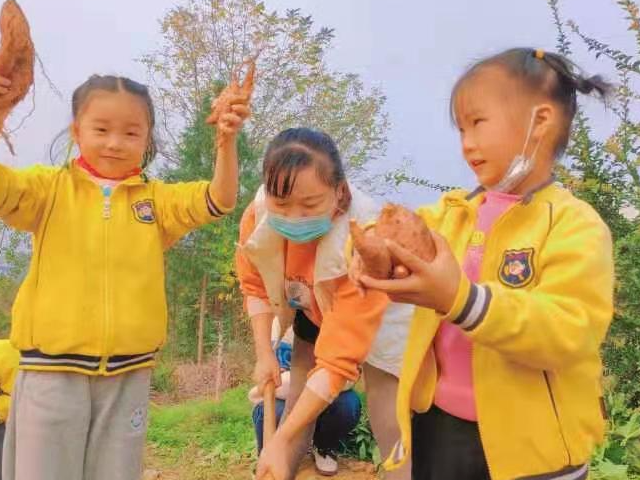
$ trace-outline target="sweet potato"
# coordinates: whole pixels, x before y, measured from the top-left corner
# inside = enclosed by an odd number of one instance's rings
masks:
[[[244,96],[249,100],[253,92],[255,83],[256,59],[244,62],[241,66],[248,65],[247,72],[243,83],[239,83],[239,74],[238,69],[234,70],[230,84],[224,88],[220,94],[213,103],[211,113],[206,120],[206,124],[214,125],[218,122],[220,117],[225,114],[232,112],[230,101],[237,96]]]
[[[33,83],[34,75],[35,49],[31,38],[29,25],[23,12],[15,0],[5,0],[0,13],[0,32],[1,36],[0,55],[0,75],[9,79],[12,83],[9,92],[0,97],[0,127],[3,136],[12,154],[14,154],[13,147],[4,129],[4,123],[11,110],[25,97]]]
[[[372,228],[365,232],[354,220],[350,220],[350,231],[353,241],[354,247],[364,262],[360,265],[362,271],[357,274],[364,274],[376,278],[389,278],[393,267],[391,257],[383,238],[375,234]]]
[[[374,229],[375,233],[382,238],[394,241],[402,247],[410,251],[422,259],[428,262],[432,260],[435,256],[436,251],[434,242],[430,232],[423,219],[419,217],[416,213],[396,204],[386,204],[383,208]]]
[[[394,272],[402,272],[405,267],[395,263],[383,240],[391,240],[426,261],[432,261],[436,252],[433,240],[428,228],[422,219],[415,213],[399,205],[393,204],[387,204],[383,208],[374,227],[365,233],[353,220],[350,224],[354,247],[361,259],[363,273],[375,278],[384,279],[391,278]]]

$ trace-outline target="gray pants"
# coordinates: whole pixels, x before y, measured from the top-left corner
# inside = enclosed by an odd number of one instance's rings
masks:
[[[142,474],[144,448],[146,433],[151,369],[145,368],[111,377],[94,377],[73,373],[20,371],[17,375],[7,427],[2,475],[5,480],[139,480]]]

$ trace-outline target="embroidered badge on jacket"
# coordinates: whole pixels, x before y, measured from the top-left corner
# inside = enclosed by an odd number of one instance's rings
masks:
[[[145,199],[134,203],[132,207],[136,220],[146,224],[154,223],[156,220],[153,200],[149,199]]]
[[[499,272],[499,278],[502,283],[508,286],[517,288],[527,286],[533,278],[534,273],[533,260],[534,248],[528,248],[519,250],[508,250],[504,252]]]

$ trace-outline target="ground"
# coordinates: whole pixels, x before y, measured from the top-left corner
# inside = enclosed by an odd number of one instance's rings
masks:
[[[156,391],[153,395],[149,415],[148,442],[145,461],[146,472],[142,480],[250,480],[256,460],[254,432],[251,417],[252,406],[247,399],[248,383],[232,386],[234,382],[222,382],[226,389],[216,401],[213,387],[215,383],[209,377],[214,370],[211,364],[199,367],[189,364],[172,369],[173,387],[167,392],[161,393]],[[372,480],[377,478],[372,463],[340,458],[340,473],[333,479]],[[307,480],[319,480],[325,478],[316,473],[312,460],[307,458],[296,478]],[[167,379],[156,377],[156,382],[163,383]],[[163,372],[159,369],[156,375],[164,376]]]
[[[196,461],[192,463],[185,459],[185,461],[171,467],[166,466],[161,458],[156,457],[151,447],[147,456],[147,473],[143,480],[231,480],[252,480],[251,473],[253,462],[241,461],[237,463],[228,464],[223,468],[219,468],[212,465],[207,466],[203,463]],[[377,478],[373,471],[373,464],[347,459],[340,459],[340,469],[339,474],[331,478],[337,480],[373,480]],[[312,460],[307,458],[296,478],[298,480],[319,480],[329,478],[319,475],[314,469]]]

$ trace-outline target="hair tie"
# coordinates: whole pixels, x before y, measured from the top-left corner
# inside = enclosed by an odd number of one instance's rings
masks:
[[[545,53],[543,49],[536,49],[534,53],[535,58],[536,58],[540,60],[544,59]]]

